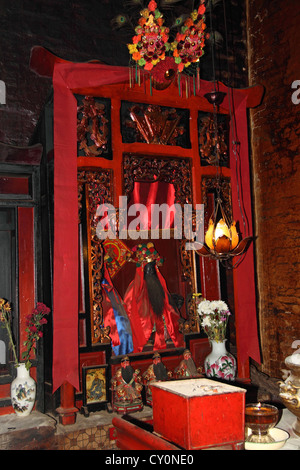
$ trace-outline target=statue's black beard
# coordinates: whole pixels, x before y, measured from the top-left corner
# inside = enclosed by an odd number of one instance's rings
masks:
[[[165,380],[168,378],[167,371],[163,363],[161,362],[157,363],[159,364],[153,364],[153,369],[157,380]]]
[[[133,367],[129,365],[124,368],[121,369],[121,371],[122,377],[127,384],[130,382],[133,376],[134,371]]]
[[[160,317],[162,315],[163,311],[165,295],[163,288],[160,282],[156,271],[155,266],[156,260],[146,264],[144,268],[144,277],[146,284],[150,303],[155,314]]]

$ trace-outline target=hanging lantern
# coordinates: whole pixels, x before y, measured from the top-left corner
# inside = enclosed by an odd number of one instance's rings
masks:
[[[210,219],[208,228],[205,234],[205,242],[200,249],[196,250],[197,254],[204,257],[209,257],[221,261],[226,261],[233,257],[241,255],[245,252],[253,238],[251,237],[247,237],[240,242],[236,227],[236,222],[229,223],[225,213],[223,209],[221,200],[218,196],[216,208],[213,215]],[[218,219],[218,214],[222,216]]]

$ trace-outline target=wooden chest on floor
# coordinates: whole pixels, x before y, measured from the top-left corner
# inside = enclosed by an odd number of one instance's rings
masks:
[[[244,444],[244,428],[245,396],[246,390],[241,388],[204,378],[158,382],[152,385],[153,407],[153,423],[154,431],[166,439],[186,449],[192,450],[227,445],[238,448]]]

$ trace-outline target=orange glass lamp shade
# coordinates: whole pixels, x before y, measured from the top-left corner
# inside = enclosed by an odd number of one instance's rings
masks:
[[[230,225],[222,218],[216,223],[210,218],[208,229],[205,235],[205,243],[196,253],[201,256],[211,257],[217,259],[228,259],[232,257],[240,255],[246,251],[253,237],[248,237],[240,241],[237,231],[235,221]]]

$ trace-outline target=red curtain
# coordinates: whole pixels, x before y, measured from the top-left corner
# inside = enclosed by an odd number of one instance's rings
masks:
[[[76,120],[77,102],[71,90],[76,89],[86,89],[114,83],[128,82],[128,69],[124,67],[114,67],[97,64],[58,63],[54,64],[53,80],[54,98],[54,253],[53,304],[53,392],[66,381],[79,390],[78,339],[78,211],[77,188],[77,149]],[[252,247],[239,268],[236,297],[239,308],[239,320],[237,326],[238,347],[239,353],[243,359],[249,356],[259,361],[259,354],[257,332],[253,256]],[[243,176],[243,196],[246,202],[245,208],[249,218],[251,213],[247,137],[246,94],[238,90],[233,93],[235,97],[235,111],[238,117],[237,123],[242,152],[241,156]],[[235,189],[235,175],[234,160],[232,160],[233,211],[236,218],[238,214],[238,198]],[[211,83],[201,81],[201,88],[198,93],[202,96],[211,90]],[[224,107],[228,106],[225,100]]]
[[[234,94],[232,90],[228,90],[232,97],[230,106],[234,108],[235,114],[231,127],[230,142],[237,142],[236,146],[231,145],[230,150],[231,183],[233,214],[234,220],[239,221],[240,229],[242,233],[242,237],[249,236],[253,236],[252,219],[251,185],[249,164],[248,131],[246,102],[247,98],[237,94]],[[250,357],[260,364],[261,360],[257,330],[256,309],[256,297],[254,263],[254,254],[253,243],[251,243],[243,260],[238,266],[234,275],[235,303],[235,307],[238,313],[236,317],[236,333],[237,347],[241,364],[245,363]],[[233,262],[237,262],[236,258]]]
[[[147,209],[147,213],[138,214],[138,219],[141,220],[141,224],[146,230],[155,229],[166,229],[173,228],[174,224],[174,212],[172,211],[166,215],[165,219],[160,219],[162,223],[158,225],[151,216],[151,208],[155,203],[162,208],[162,204],[166,204],[171,208],[175,203],[175,189],[173,184],[159,181],[153,182],[135,182],[132,194],[132,196],[128,202],[128,209],[134,204],[143,204]],[[128,218],[128,224],[137,217],[133,215]]]

